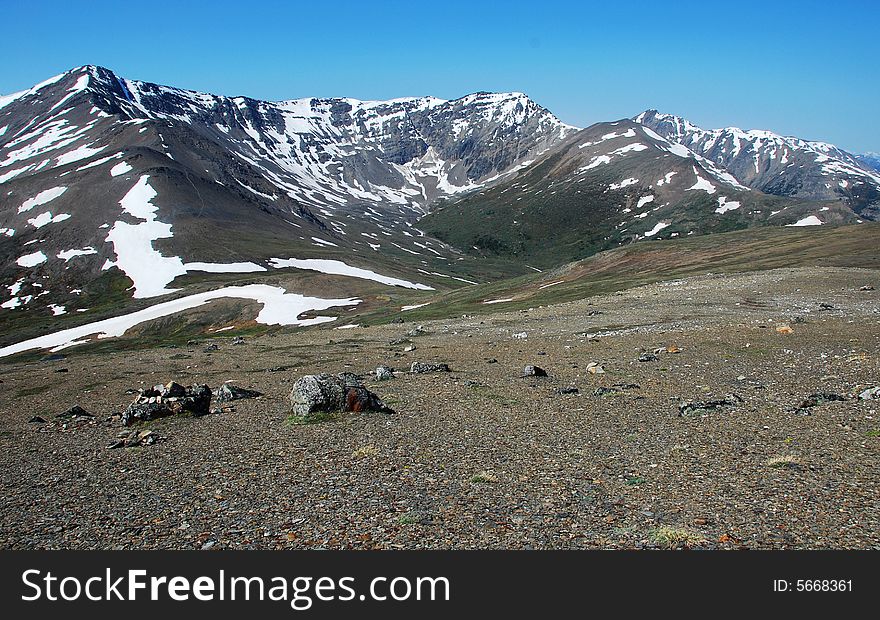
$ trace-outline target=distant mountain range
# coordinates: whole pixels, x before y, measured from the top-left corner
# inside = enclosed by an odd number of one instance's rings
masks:
[[[831,145],[736,128],[703,130],[681,118],[649,110],[635,117],[579,129],[566,124],[521,93],[478,93],[450,101],[426,97],[367,102],[353,99],[304,99],[276,102],[212,95],[125,79],[102,67],[86,66],[59,75],[20,93],[0,97],[0,290],[0,325],[12,325],[23,313],[76,323],[100,310],[110,314],[134,300],[171,295],[182,289],[310,271],[349,277],[360,268],[379,284],[442,289],[560,264],[624,243],[769,225],[798,226],[880,220],[880,174],[876,155],[855,156]]]

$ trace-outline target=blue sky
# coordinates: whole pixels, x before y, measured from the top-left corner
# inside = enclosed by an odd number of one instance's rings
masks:
[[[567,122],[580,126],[633,115],[648,107],[684,116],[704,127],[737,125],[832,142],[854,151],[880,151],[880,126],[876,113],[880,92],[877,39],[880,3],[875,0],[724,2],[567,2],[555,1],[463,2],[233,1],[76,2],[0,0],[0,13],[6,26],[0,42],[0,94],[21,90],[69,68],[85,64],[101,64],[126,77],[216,93],[274,100],[314,96],[347,96],[369,100],[428,94],[449,99],[479,90],[524,92]]]

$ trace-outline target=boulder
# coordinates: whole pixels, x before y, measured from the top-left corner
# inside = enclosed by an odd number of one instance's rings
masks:
[[[377,395],[367,390],[353,373],[342,372],[336,375],[323,374],[303,376],[294,383],[289,396],[294,414],[304,416],[317,412],[364,412],[371,411],[387,413],[394,413],[391,409],[384,405]]]

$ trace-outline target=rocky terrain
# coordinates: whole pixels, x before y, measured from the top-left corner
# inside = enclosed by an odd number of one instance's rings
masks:
[[[707,548],[880,548],[880,390],[878,269],[808,267],[697,275],[546,306],[339,330],[322,327],[241,336],[232,330],[175,347],[93,352],[87,349],[4,361],[0,378],[0,546],[7,548]],[[353,389],[368,406],[345,412],[320,411],[312,399],[343,397]],[[124,416],[151,404],[169,410],[160,417],[139,422]],[[303,377],[325,373],[331,387]],[[370,393],[394,413],[376,411]],[[201,387],[210,386],[213,396],[206,408]]]

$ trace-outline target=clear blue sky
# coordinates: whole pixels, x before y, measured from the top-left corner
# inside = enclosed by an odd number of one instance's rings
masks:
[[[477,90],[523,91],[567,122],[580,126],[633,115],[648,107],[682,115],[705,127],[734,125],[829,141],[854,151],[879,151],[880,51],[880,0],[691,2],[531,1],[350,2],[346,0],[276,1],[149,1],[143,2],[0,0],[0,14],[5,25],[0,42],[0,94],[18,91],[69,68],[85,64],[101,64],[126,77],[221,94],[276,100],[313,96],[349,96],[366,100],[428,94],[452,99]]]

